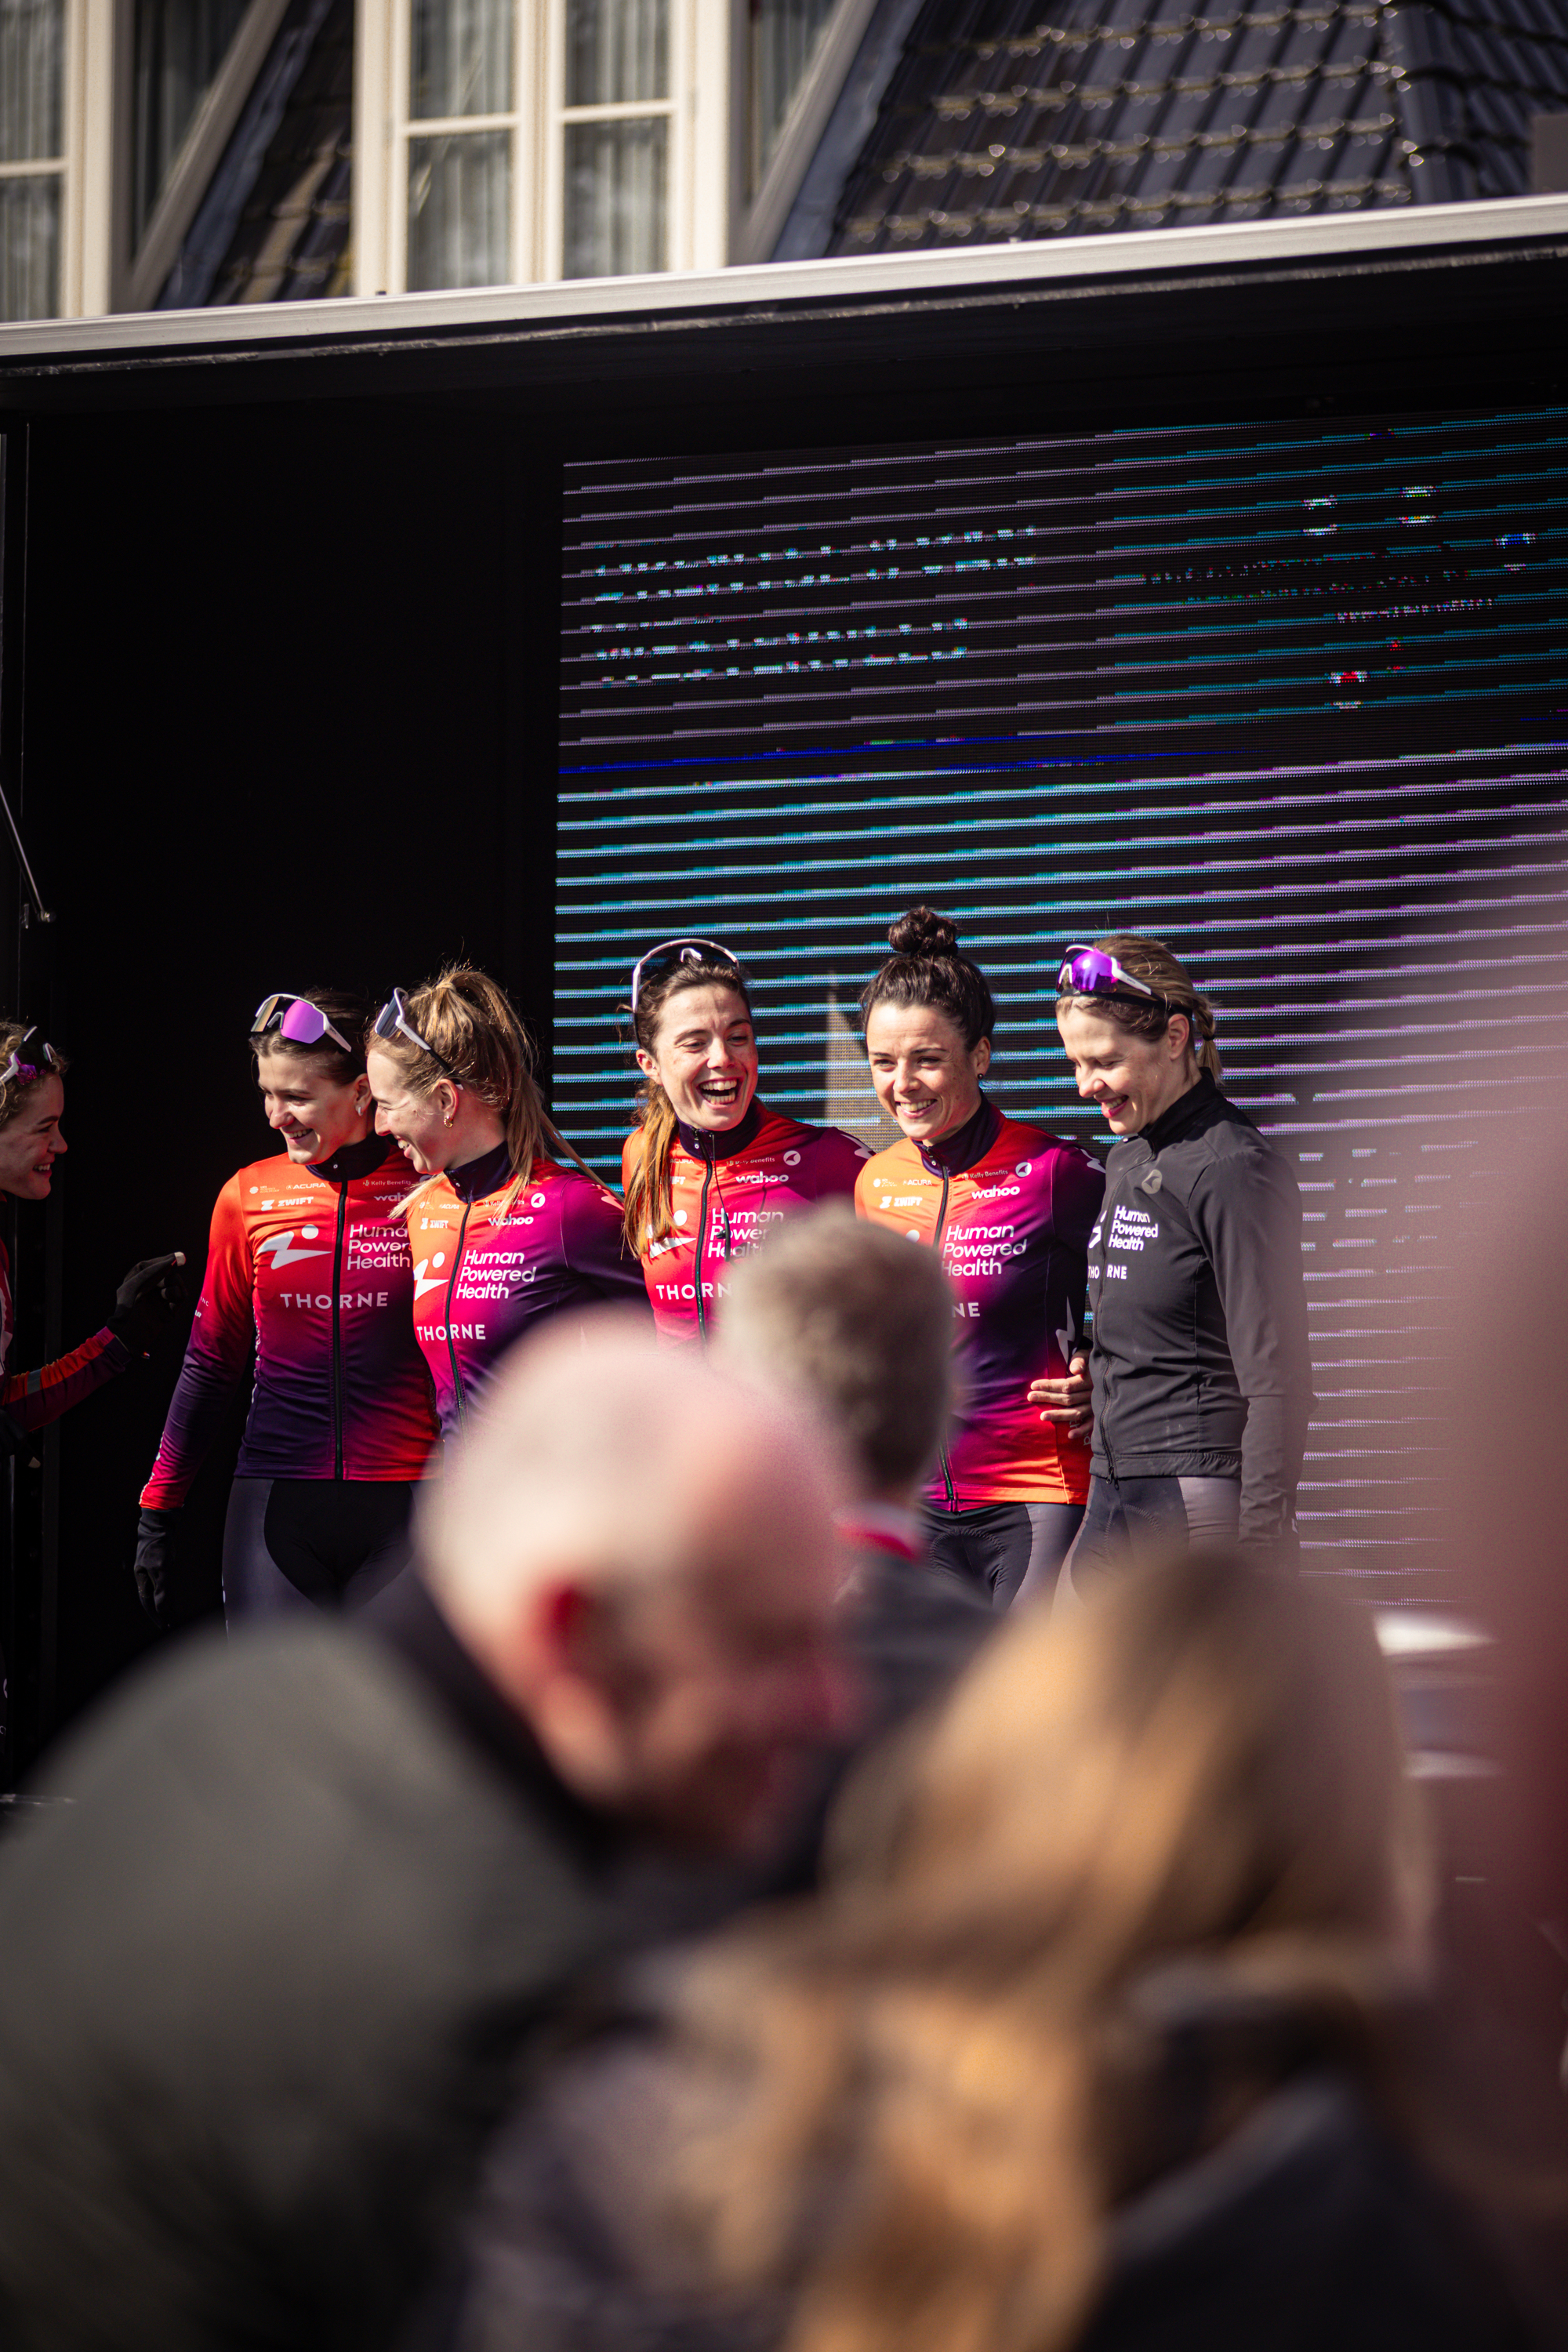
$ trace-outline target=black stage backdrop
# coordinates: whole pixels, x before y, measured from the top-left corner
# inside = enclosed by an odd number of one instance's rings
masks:
[[[69,1054],[65,1160],[50,1207],[14,1213],[20,1324],[14,1366],[79,1340],[104,1321],[119,1277],[136,1258],[183,1246],[199,1281],[213,1201],[227,1172],[274,1148],[256,1103],[245,1037],[253,1006],[277,987],[414,985],[447,957],[467,954],[502,976],[548,1040],[549,863],[527,853],[553,818],[553,758],[535,762],[516,731],[531,646],[554,646],[555,522],[537,487],[508,501],[509,437],[475,421],[455,434],[423,416],[304,405],[269,412],[47,420],[9,436],[8,548],[26,530],[25,835],[54,924],[22,933],[19,982],[4,992]],[[151,1639],[131,1577],[137,1495],[150,1466],[181,1351],[176,1338],[153,1364],[111,1383],[57,1425],[43,1474],[21,1473],[23,1557],[5,1628],[15,1673],[16,1766]],[[220,1526],[241,1412],[228,1454],[203,1473],[189,1516],[216,1602]],[[54,1252],[59,1307],[44,1330],[44,1261]],[[58,1585],[36,1549],[47,1532],[58,1563]],[[537,622],[528,600],[542,579],[549,618]],[[528,536],[541,516],[548,537],[539,560]]]
[[[887,1141],[851,1015],[895,913],[923,898],[953,916],[1001,1000],[994,1092],[1012,1113],[1103,1145],[1103,1122],[1078,1100],[1051,1023],[1061,947],[1112,929],[1152,932],[1174,945],[1216,1004],[1231,1094],[1296,1160],[1306,1202],[1305,1262],[1319,1402],[1300,1501],[1306,1562],[1387,1599],[1436,1598],[1433,1465],[1442,1348],[1434,1217],[1458,1181],[1506,1197],[1508,1117],[1561,1081],[1568,1027],[1568,410],[1254,421],[569,467],[563,593],[555,1053],[558,1115],[607,1172],[616,1164],[631,1093],[621,1005],[635,955],[681,931],[726,941],[755,975],[770,1099]]]

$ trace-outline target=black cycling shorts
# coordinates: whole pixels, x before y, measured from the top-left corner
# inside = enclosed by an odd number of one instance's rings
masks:
[[[234,1623],[309,1608],[353,1611],[364,1606],[398,1574],[409,1558],[408,1523],[416,1482],[237,1478],[233,1485],[225,1531],[223,1570],[226,1621]]]
[[[1083,1507],[1075,1503],[1004,1503],[952,1513],[926,1506],[923,1514],[932,1561],[977,1587],[995,1609],[1006,1610],[1028,1575],[1031,1596],[1049,1591],[1083,1517]]]

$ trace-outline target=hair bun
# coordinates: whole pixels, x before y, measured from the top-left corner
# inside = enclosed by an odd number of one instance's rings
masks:
[[[952,957],[957,951],[959,933],[954,923],[923,905],[910,910],[890,925],[888,939],[894,954],[914,958],[930,959]]]

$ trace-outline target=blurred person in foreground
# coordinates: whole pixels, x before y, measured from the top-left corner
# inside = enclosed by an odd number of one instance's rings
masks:
[[[938,1258],[834,1202],[804,1208],[733,1268],[711,1361],[742,1382],[805,1406],[830,1424],[842,1445],[848,1495],[836,1514],[844,1575],[837,1604],[842,1636],[856,1666],[862,1705],[849,1732],[819,1758],[786,1837],[764,1854],[703,1871],[646,1854],[635,1861],[625,1890],[645,1930],[685,1940],[763,1898],[807,1890],[816,1883],[827,1807],[855,1753],[945,1691],[999,1621],[975,1583],[931,1562],[919,1501],[948,1422],[953,1390],[953,1292]],[[488,2156],[483,2189],[447,2283],[413,2343],[529,2344],[535,2321],[531,2246],[536,2231],[539,2180],[554,2164],[554,2135],[527,2099]],[[623,1978],[589,1986],[574,2030],[592,2057],[579,2062],[606,2115],[626,2096],[627,2119],[636,2129],[645,2055],[658,2043],[666,1983],[684,1962],[677,1949]],[[620,2310],[585,2245],[576,2293],[601,2316]],[[591,2213],[562,2220],[563,2250],[575,2247],[577,2223],[594,2231]]]
[[[837,1515],[848,1572],[839,1601],[863,1676],[867,1708],[856,1728],[859,1744],[946,1685],[994,1624],[978,1586],[934,1561],[920,1497],[952,1414],[954,1293],[935,1253],[911,1252],[903,1237],[858,1219],[847,1203],[808,1209],[734,1268],[714,1360],[742,1381],[795,1397],[826,1419],[844,1445],[853,1493]]]
[[[612,1892],[620,1856],[639,1836],[682,1850],[745,1852],[773,1830],[805,1748],[837,1732],[848,1702],[831,1634],[837,1486],[828,1444],[802,1416],[728,1381],[697,1358],[674,1362],[608,1318],[526,1345],[502,1370],[460,1465],[420,1498],[417,1565],[368,1617],[294,1619],[233,1648],[198,1637],[120,1696],[55,1761],[49,1784],[74,1799],[0,1854],[0,2341],[12,2352],[213,2352],[213,2347],[373,2347],[394,2340],[490,2125],[513,2092],[566,1986],[631,1932]]]
[[[821,1902],[742,1922],[683,1976],[675,1998],[685,2037],[648,2050],[642,2070],[563,2072],[540,2112],[550,2158],[536,2167],[531,2215],[514,2214],[510,2338],[472,2326],[463,2352],[525,2343],[531,2352],[1132,2352],[1160,2348],[1470,2352],[1562,2341],[1534,2317],[1462,2176],[1468,2150],[1426,2095],[1425,1839],[1370,1622],[1318,1593],[1197,1546],[1173,1559],[1136,1565],[1071,1613],[1020,1608],[981,1653],[933,1723],[879,1758],[849,1791],[836,1826],[837,1871]]]

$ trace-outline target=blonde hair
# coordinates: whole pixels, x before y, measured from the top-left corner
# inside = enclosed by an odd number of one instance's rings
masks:
[[[1212,1553],[1127,1575],[1072,1616],[1016,1611],[964,1677],[936,1723],[856,1785],[838,1823],[838,1880],[814,1910],[736,1930],[694,1973],[685,2026],[695,2054],[684,2208],[710,2275],[731,2286],[789,2284],[796,2297],[786,2352],[903,2352],[916,2341],[955,2352],[1056,2352],[1074,2340],[1100,2284],[1110,2210],[1148,2172],[1163,2034],[1147,1996],[1157,1964],[1200,1958],[1208,1993],[1286,2003],[1367,2078],[1376,2076],[1398,1947],[1426,1904],[1426,1851],[1385,1675],[1369,1621],[1312,1590]],[[1268,2081],[1223,2086],[1258,2096]]]
[[[40,1056],[31,1076],[25,1077],[18,1072],[0,1086],[0,1129],[4,1129],[22,1114],[30,1089],[43,1077],[63,1078],[69,1066],[65,1057],[51,1049],[52,1058],[44,1060],[41,1039],[37,1049]],[[9,1060],[33,1024],[18,1022],[0,1022],[0,1066]]]
[[[1223,1066],[1216,1044],[1215,1014],[1208,999],[1199,992],[1173,952],[1160,940],[1133,934],[1109,934],[1093,940],[1093,947],[1114,957],[1129,973],[1151,985],[1166,1003],[1145,1005],[1117,997],[1065,993],[1058,998],[1058,1010],[1068,1004],[1087,1011],[1135,1035],[1152,1042],[1165,1034],[1172,1013],[1186,1016],[1198,1066],[1220,1083]]]
[[[670,1164],[679,1121],[673,1106],[658,1080],[646,1073],[637,1097],[639,1150],[634,1156],[626,1182],[624,1227],[627,1248],[639,1259],[674,1231]],[[716,986],[729,989],[742,1000],[749,1021],[752,1013],[746,980],[739,965],[701,942],[690,941],[685,957],[650,973],[638,989],[635,1013],[628,1007],[637,1045],[653,1055],[662,1013],[672,997],[688,989]]]
[[[607,1191],[547,1116],[534,1076],[532,1045],[503,988],[475,967],[454,964],[407,997],[407,1020],[434,1051],[426,1054],[400,1032],[390,1039],[372,1034],[366,1043],[399,1064],[409,1089],[419,1097],[428,1096],[444,1078],[468,1088],[503,1119],[510,1178],[500,1213],[506,1214],[531,1181],[535,1161],[554,1146]],[[415,1201],[426,1187],[421,1183],[408,1197]]]

